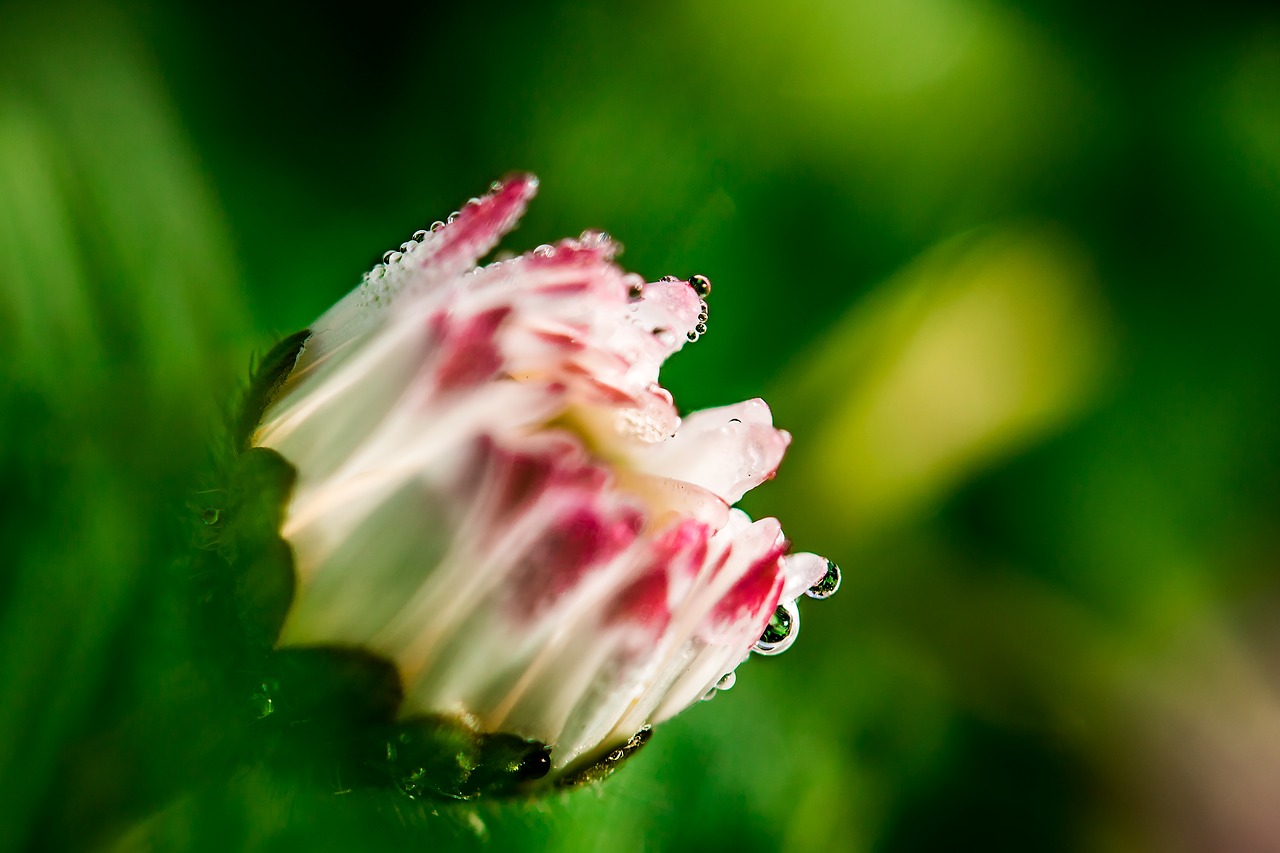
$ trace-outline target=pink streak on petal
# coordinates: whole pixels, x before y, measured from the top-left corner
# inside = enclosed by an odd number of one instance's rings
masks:
[[[780,545],[772,548],[752,564],[717,604],[711,616],[712,625],[719,627],[728,627],[744,621],[759,621],[761,631],[767,621],[767,615],[772,613],[780,599],[784,583],[782,549]]]
[[[665,562],[676,572],[691,578],[695,576],[706,560],[713,529],[693,518],[685,518],[659,535],[654,544],[655,557]]]
[[[589,292],[591,288],[590,282],[580,281],[556,282],[550,283],[536,288],[537,292],[545,295],[562,296],[580,295]]]
[[[536,337],[542,342],[567,352],[579,352],[585,349],[585,345],[578,336],[564,332],[540,330],[535,332]]]
[[[654,636],[665,630],[670,620],[673,589],[677,597],[687,589],[705,561],[713,531],[707,526],[691,519],[684,519],[666,529],[651,540],[642,566],[635,578],[606,608],[602,620],[604,624],[625,623],[639,623],[653,630]]]
[[[474,266],[477,260],[493,248],[502,237],[514,228],[538,188],[538,180],[531,174],[517,174],[506,179],[499,188],[458,212],[457,218],[436,232],[434,240],[427,242],[415,257],[418,266],[428,268],[433,279],[459,274]]]
[[[602,617],[602,624],[638,625],[646,629],[646,634],[654,638],[665,630],[671,618],[671,613],[668,603],[669,582],[664,565],[654,565],[623,588],[605,607]]]
[[[527,618],[538,614],[580,583],[590,571],[615,557],[635,540],[644,520],[638,511],[624,508],[607,515],[589,504],[574,510],[551,524],[536,543],[518,558],[510,582],[512,605]]]
[[[486,439],[480,451],[485,462],[477,468],[476,480],[482,477],[492,480],[492,504],[488,513],[493,525],[505,524],[515,515],[531,508],[539,498],[553,488],[567,488],[585,494],[598,494],[610,483],[609,472],[601,466],[586,464],[579,456],[581,449],[570,439],[557,440],[553,438],[535,449],[513,450],[496,445],[492,439]]]
[[[605,240],[596,244],[588,245],[576,240],[564,240],[552,247],[550,253],[544,253],[534,250],[521,256],[521,260],[533,268],[575,267],[580,268],[610,262],[619,250],[619,246],[611,240]]]
[[[464,320],[459,324],[451,324],[447,317],[438,315],[430,324],[440,337],[437,344],[439,362],[435,371],[435,381],[437,388],[443,391],[454,391],[480,384],[492,378],[503,367],[503,357],[496,340],[498,330],[512,311],[508,305],[485,311]]]

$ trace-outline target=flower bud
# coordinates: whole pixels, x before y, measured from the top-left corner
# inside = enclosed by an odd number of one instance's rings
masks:
[[[681,417],[657,375],[663,361],[706,330],[708,279],[644,281],[614,265],[618,244],[597,231],[480,267],[476,263],[515,224],[536,188],[535,178],[517,175],[386,256],[359,287],[316,321],[273,381],[258,424],[245,430],[246,444],[276,452],[297,472],[280,531],[294,553],[295,592],[277,642],[283,647],[354,647],[393,663],[401,686],[400,718],[446,720],[482,737],[546,746],[513,761],[514,776],[576,782],[603,776],[644,742],[649,728],[732,683],[734,670],[752,652],[775,653],[788,647],[798,631],[797,597],[830,595],[839,577],[833,564],[812,554],[792,554],[776,519],[754,521],[731,505],[775,472],[790,440],[759,399]]]

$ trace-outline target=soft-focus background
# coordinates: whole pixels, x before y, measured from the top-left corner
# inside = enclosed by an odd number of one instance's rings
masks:
[[[0,783],[0,849],[223,850],[489,849],[827,851],[1280,850],[1280,417],[1280,233],[1280,14],[1266,4],[1163,6],[1046,0],[655,0],[645,3],[351,4],[344,12],[256,3],[69,5],[8,0],[0,9]],[[185,578],[171,566],[209,441],[253,354],[315,318],[387,250],[516,168],[538,172],[544,189],[509,249],[603,227],[627,245],[625,264],[649,277],[700,272],[713,278],[710,333],[671,363],[665,381],[686,409],[765,395],[796,441],[778,479],[751,496],[748,510],[780,516],[797,546],[833,556],[847,572],[839,597],[803,607],[803,636],[785,657],[747,662],[734,690],[676,719],[610,784],[538,803],[437,809],[380,796],[338,795],[255,768],[182,792],[181,733],[217,729],[219,709],[192,697]]]

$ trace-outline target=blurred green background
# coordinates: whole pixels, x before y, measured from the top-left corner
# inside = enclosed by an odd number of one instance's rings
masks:
[[[640,3],[356,4],[337,15],[313,5],[7,2],[0,6],[0,850],[1280,850],[1280,14],[1266,3],[1147,7],[1057,0],[738,0]],[[665,382],[689,410],[763,394],[796,438],[776,481],[749,496],[753,514],[776,514],[798,547],[830,555],[846,568],[842,593],[829,603],[805,605],[802,636],[792,651],[739,670],[738,687],[665,725],[621,775],[600,788],[533,803],[437,808],[280,777],[269,765],[184,791],[183,733],[217,731],[222,710],[201,700],[190,650],[210,641],[180,616],[192,579],[174,568],[188,529],[181,518],[206,466],[208,446],[253,354],[330,306],[382,253],[512,170],[534,170],[543,190],[508,248],[523,249],[596,226],[627,245],[625,265],[650,277],[705,272],[715,282],[709,334],[669,364]]]

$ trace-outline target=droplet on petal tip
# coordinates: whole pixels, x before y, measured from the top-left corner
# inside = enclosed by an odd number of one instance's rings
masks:
[[[794,600],[779,605],[770,618],[763,633],[753,646],[753,651],[759,654],[769,656],[783,653],[795,642],[799,632],[799,612]]]
[[[822,579],[808,589],[805,594],[809,597],[818,600],[829,598],[837,592],[841,583],[841,570],[837,564],[828,559],[826,563],[826,572]]]
[[[396,665],[403,685],[402,718],[460,716],[462,733],[525,750],[459,775],[457,784],[495,793],[539,784],[577,784],[606,777],[647,741],[651,726],[735,684],[735,668],[751,653],[778,655],[795,641],[799,628],[798,597],[827,598],[839,587],[839,568],[813,555],[784,556],[788,546],[776,519],[753,520],[731,505],[775,473],[791,435],[773,426],[768,406],[758,399],[682,417],[657,375],[664,359],[707,332],[708,276],[666,277],[650,284],[614,264],[617,244],[601,230],[481,266],[477,261],[512,227],[538,184],[530,175],[513,175],[385,256],[355,293],[317,321],[296,365],[253,433],[255,444],[281,455],[298,473],[281,528],[294,555],[296,591],[280,636],[281,646],[337,645],[365,649]],[[412,791],[437,789],[409,769]]]

